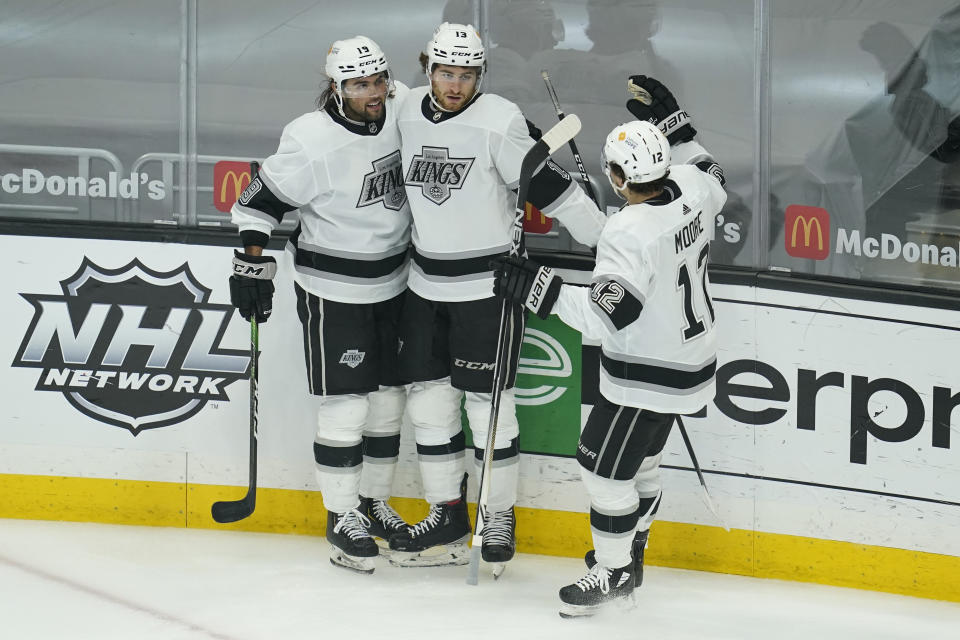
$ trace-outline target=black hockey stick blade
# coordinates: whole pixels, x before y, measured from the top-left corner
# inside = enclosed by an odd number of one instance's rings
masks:
[[[223,524],[235,522],[247,518],[254,512],[255,508],[256,495],[254,491],[248,490],[247,494],[241,500],[233,501],[219,501],[213,504],[211,508],[212,517],[217,522]]]

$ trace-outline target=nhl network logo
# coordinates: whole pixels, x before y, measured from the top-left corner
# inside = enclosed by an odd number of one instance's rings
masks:
[[[21,293],[35,311],[12,366],[41,369],[35,390],[59,392],[80,412],[100,422],[127,429],[135,436],[141,431],[179,423],[198,413],[210,400],[229,400],[225,388],[245,375],[250,361],[247,351],[224,349],[219,346],[233,313],[233,306],[207,303],[211,290],[198,283],[186,263],[171,272],[155,272],[136,260],[118,269],[103,269],[85,257],[77,272],[60,283],[63,295]]]
[[[425,197],[439,206],[451,197],[451,189],[461,189],[475,158],[450,158],[448,148],[423,146],[421,155],[416,155],[411,159],[410,164],[406,177],[406,184],[420,186]]]
[[[403,182],[403,174],[400,151],[398,150],[389,155],[372,162],[373,171],[365,175],[359,199],[356,206],[359,208],[381,202],[385,208],[397,211],[401,209],[406,202],[406,194]]]

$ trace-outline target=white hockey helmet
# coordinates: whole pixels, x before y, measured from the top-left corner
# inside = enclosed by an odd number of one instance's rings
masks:
[[[389,65],[385,55],[377,43],[365,36],[356,36],[348,39],[335,41],[331,46],[328,52],[325,65],[325,73],[334,83],[335,88],[333,96],[341,116],[346,117],[343,107],[344,87],[346,80],[374,75],[382,72],[386,74],[389,83],[388,88],[388,95],[392,94],[392,82],[389,78]]]
[[[471,67],[481,67],[481,72],[485,62],[485,48],[477,30],[471,25],[443,22],[435,31],[427,45],[426,55],[428,60],[427,70],[428,76],[435,64]]]
[[[371,39],[365,36],[356,36],[348,39],[335,41],[330,48],[327,55],[325,67],[326,75],[334,81],[339,89],[345,80],[368,76],[383,72],[388,72],[389,67],[387,59],[380,47]]]
[[[670,162],[670,146],[662,132],[652,123],[644,121],[633,121],[616,126],[607,137],[601,154],[601,165],[615,191],[620,192],[625,186],[618,187],[614,181],[610,168],[610,164],[617,164],[623,171],[627,183],[644,183],[659,179],[667,174]]]

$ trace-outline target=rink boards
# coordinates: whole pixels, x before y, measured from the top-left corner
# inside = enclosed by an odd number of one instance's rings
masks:
[[[952,299],[791,280],[788,276],[715,273],[714,304],[722,332],[717,395],[704,416],[684,420],[727,532],[709,511],[678,431],[671,434],[663,461],[664,499],[647,556],[653,564],[869,588],[960,602],[960,434],[960,379],[952,375],[960,355],[960,305]],[[1,349],[4,400],[0,422],[0,516],[216,528],[208,509],[213,500],[240,498],[247,481],[249,327],[228,307],[229,250],[195,245],[1,236],[0,247],[9,268],[0,293],[6,315]],[[521,551],[574,556],[589,548],[588,503],[573,456],[579,429],[596,395],[597,347],[557,321],[532,319],[526,333],[518,385],[522,456],[518,537]],[[313,475],[314,407],[306,392],[300,325],[295,314],[289,261],[283,255],[272,320],[260,330],[260,489],[255,516],[229,528],[322,535],[325,517]],[[411,520],[424,514],[412,437],[406,429],[395,486],[397,507]],[[584,281],[586,272],[566,269],[566,278]]]

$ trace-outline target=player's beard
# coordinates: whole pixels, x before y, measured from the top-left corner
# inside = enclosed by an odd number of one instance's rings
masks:
[[[434,91],[434,97],[439,105],[443,108],[451,112],[455,112],[464,108],[471,100],[475,94],[475,89],[470,92],[458,94],[459,100],[449,101],[447,97]]]
[[[345,99],[343,106],[345,115],[349,119],[360,122],[375,122],[382,118],[385,110],[385,101],[386,95],[377,97],[358,99],[360,98]],[[371,103],[379,101],[379,109],[371,109]]]

